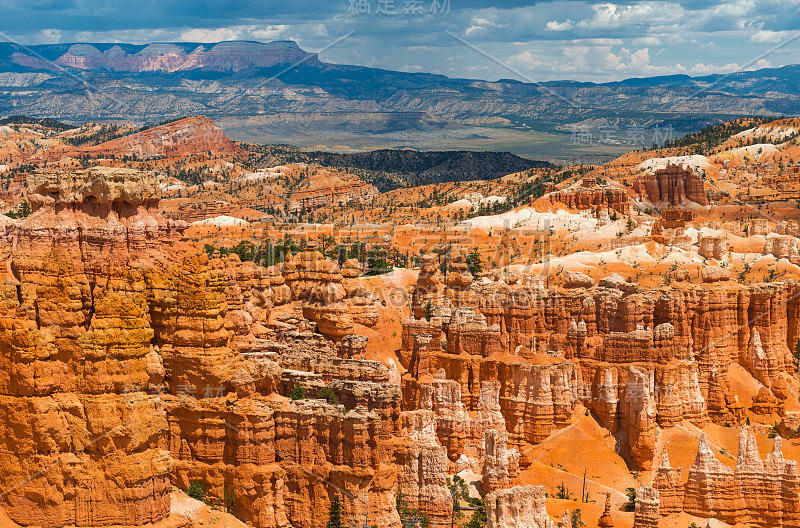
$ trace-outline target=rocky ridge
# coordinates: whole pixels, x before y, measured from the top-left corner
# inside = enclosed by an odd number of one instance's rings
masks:
[[[792,462],[783,458],[780,445],[762,462],[747,431],[736,469],[728,471],[703,444],[687,481],[669,465],[664,438],[703,429],[721,434],[755,420],[760,436],[783,415],[781,434],[790,429],[797,390],[793,352],[798,336],[797,283],[793,280],[734,280],[728,244],[742,244],[721,229],[698,231],[695,244],[704,261],[695,273],[671,267],[659,283],[639,284],[635,277],[557,269],[554,276],[522,275],[510,268],[473,278],[467,253],[452,249],[443,268],[440,254],[421,254],[419,271],[364,278],[358,259],[330,261],[311,243],[272,267],[213,251],[203,252],[184,238],[185,225],[161,216],[156,174],[101,166],[93,169],[35,171],[26,183],[33,214],[21,220],[3,220],[5,274],[3,360],[7,364],[5,462],[12,470],[3,478],[4,508],[20,525],[135,525],[166,522],[170,509],[165,487],[201,483],[212,500],[252,526],[321,526],[331,495],[341,495],[347,513],[399,527],[398,497],[436,523],[448,523],[454,510],[447,478],[461,473],[486,494],[486,514],[496,526],[552,526],[553,485],[541,460],[561,440],[595,425],[604,431],[593,438],[599,454],[605,443],[630,471],[642,472],[636,512],[628,515],[640,526],[656,526],[662,516],[687,514],[766,526],[793,526],[798,502]],[[400,307],[374,286],[403,279],[413,283]],[[753,222],[758,237],[794,237],[794,226]],[[664,214],[662,235],[688,227],[693,215]],[[55,461],[54,469],[26,484],[24,476]],[[606,498],[603,526],[621,517]],[[768,251],[791,258],[791,244],[774,243]]]
[[[392,527],[398,523],[393,496],[399,466],[433,463],[424,447],[393,445],[400,432],[400,392],[389,383],[387,370],[379,363],[340,356],[332,342],[308,332],[314,323],[300,315],[307,309],[315,316],[332,302],[344,302],[347,291],[340,284],[341,298],[322,295],[329,278],[300,255],[299,264],[272,271],[231,257],[208,259],[182,240],[184,226],[157,214],[158,190],[154,174],[129,170],[93,169],[77,172],[43,171],[32,174],[28,183],[33,212],[26,220],[5,225],[7,271],[4,281],[3,398],[3,508],[17,524],[48,526],[137,526],[165,521],[170,511],[169,482],[186,489],[192,481],[202,483],[210,497],[237,499],[225,505],[241,519],[257,527],[321,524],[314,511],[326,507],[331,494],[340,493],[348,506]],[[341,404],[315,399],[293,401],[286,397],[295,385],[286,381],[301,381],[312,396],[327,385]],[[444,474],[437,480],[421,482],[423,498],[444,487]],[[317,360],[308,362],[308,345],[312,346]],[[329,326],[335,338],[341,325]],[[370,303],[359,301],[362,315]]]

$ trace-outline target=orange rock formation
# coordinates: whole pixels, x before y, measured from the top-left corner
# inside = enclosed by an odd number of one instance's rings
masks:
[[[616,211],[622,214],[627,214],[630,209],[630,202],[626,190],[620,186],[609,184],[605,182],[599,183],[595,176],[587,176],[575,184],[567,188],[549,193],[547,196],[570,207],[581,210],[599,207]]]
[[[795,461],[786,460],[781,452],[782,442],[781,437],[775,437],[772,451],[764,461],[760,457],[755,437],[746,427],[739,434],[739,448],[736,466],[733,470],[719,462],[710,448],[705,436],[701,437],[695,462],[689,470],[688,480],[684,486],[669,465],[669,461],[665,456],[654,485],[658,491],[653,495],[657,500],[660,496],[660,511],[662,515],[682,511],[698,516],[713,517],[727,523],[764,527],[797,525],[800,514],[798,499],[800,492],[800,475]],[[658,511],[650,502],[644,501],[642,508]],[[637,493],[637,513],[639,497]]]
[[[14,242],[2,256],[5,261],[2,346],[5,377],[2,383],[3,442],[2,505],[12,520],[22,525],[59,526],[141,525],[163,521],[170,513],[170,481],[181,488],[198,481],[221,502],[235,497],[234,514],[256,527],[321,526],[322,520],[313,513],[326,507],[330,496],[339,492],[350,511],[364,512],[381,524],[397,525],[394,500],[401,464],[407,445],[394,443],[400,432],[400,392],[380,362],[337,357],[337,349],[302,329],[309,323],[296,313],[307,311],[335,333],[341,327],[329,322],[324,308],[346,296],[337,268],[324,265],[310,252],[285,265],[282,274],[231,257],[209,259],[181,241],[181,225],[157,215],[158,195],[154,174],[120,169],[91,169],[77,172],[43,171],[29,178],[29,195],[34,211],[27,219],[5,225],[5,236]],[[423,452],[416,457],[428,468],[418,501],[428,514],[446,516],[448,501],[431,502],[433,488],[446,492],[443,473]],[[327,385],[341,405],[313,399],[293,402],[280,395],[295,385],[284,380],[302,381],[311,396]],[[301,298],[279,314],[276,306]]]
[[[574,504],[555,497],[557,484],[592,497],[580,506],[587,524],[652,527],[693,516],[758,527],[793,527],[800,523],[797,463],[798,448],[777,438],[765,461],[755,445],[769,435],[798,433],[798,390],[793,353],[800,335],[798,232],[793,203],[769,207],[784,219],[757,219],[742,205],[769,195],[755,185],[740,193],[731,179],[749,177],[733,151],[695,159],[707,172],[670,165],[643,177],[640,162],[654,153],[632,153],[605,167],[511,175],[495,182],[440,184],[376,195],[370,185],[343,172],[303,165],[256,168],[273,160],[237,149],[206,119],[196,117],[84,149],[68,147],[63,137],[36,129],[12,131],[4,143],[13,175],[3,199],[16,208],[22,182],[34,212],[23,219],[0,216],[0,302],[0,489],[0,514],[22,526],[145,526],[172,528],[170,488],[202,484],[208,500],[255,528],[321,528],[333,494],[340,495],[347,516],[390,528],[400,527],[398,501],[439,525],[452,522],[453,499],[447,478],[464,474],[471,492],[485,492],[487,523],[494,528],[569,527]],[[359,260],[328,261],[315,247],[329,247],[334,244],[379,243],[420,266],[366,278]],[[464,219],[464,209],[430,204],[480,191],[482,197],[535,189],[538,177],[551,199],[534,199],[501,215]],[[270,267],[197,248],[206,242],[219,246],[288,235],[305,249]],[[247,201],[269,212],[257,223],[227,228],[187,226],[157,213],[162,206],[178,219],[240,213]],[[788,144],[753,164],[774,185],[791,187],[791,157],[796,146]],[[187,164],[194,181],[158,180],[157,174],[121,168],[125,164],[167,171]],[[635,512],[612,511],[610,495],[638,486]],[[63,157],[92,151],[114,167],[77,168],[77,160]],[[487,272],[473,276],[465,253],[476,246]],[[409,225],[355,225],[383,218],[389,207]],[[16,170],[44,158],[73,169]],[[345,227],[312,223],[324,214],[343,215]],[[683,454],[693,438],[701,438],[694,464]],[[744,423],[737,461],[725,459]],[[290,208],[310,223],[280,223]],[[174,199],[167,205],[159,201],[159,186]],[[670,457],[690,469],[685,474],[670,465]],[[119,158],[134,155],[151,159],[129,162]]]
[[[652,203],[670,206],[682,205],[689,201],[702,205],[707,205],[707,201],[702,178],[691,170],[675,165],[669,165],[663,169],[659,169],[635,182],[634,190]]]

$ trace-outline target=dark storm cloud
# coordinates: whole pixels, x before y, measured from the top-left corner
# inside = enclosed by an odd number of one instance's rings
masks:
[[[84,0],[8,0],[0,2],[3,13],[0,28],[5,31],[42,29],[44,25],[53,29],[80,31],[93,31],[117,29],[141,29],[171,27],[215,27],[257,21],[271,21],[275,23],[285,21],[329,21],[332,16],[346,14],[351,0],[297,0],[293,1],[191,0],[92,1]],[[539,2],[504,0],[489,3],[477,0],[453,0],[449,2],[451,18],[468,18],[472,13],[493,10],[499,12],[518,13],[532,8],[544,17],[559,9],[562,16],[574,20],[591,13],[591,5],[605,2],[563,2],[555,1]],[[681,0],[662,4],[680,6],[682,10],[693,11],[708,10],[715,7],[743,3],[691,0]],[[763,2],[763,7],[780,15],[797,15],[797,2]],[[720,27],[729,25],[728,15],[722,13],[712,21]],[[654,4],[649,1],[619,2],[631,6]],[[778,16],[774,22],[783,25],[790,24],[793,20]],[[405,0],[395,0],[396,8],[401,9]],[[401,25],[394,25],[399,32],[405,28]]]
[[[104,31],[114,29],[141,29],[171,27],[216,27],[248,21],[290,19],[298,20],[321,19],[343,11],[342,3],[307,0],[283,1],[195,0],[163,1],[155,0],[94,2],[82,0],[39,0],[32,2],[11,0],[0,2],[3,16],[0,20],[0,30],[7,31],[18,29],[36,30],[44,27],[72,31]]]
[[[298,0],[294,1],[199,0],[0,0],[0,31],[26,43],[113,41],[141,43],[154,41],[293,40],[313,51],[352,31],[354,36],[323,54],[325,60],[412,71],[429,71],[463,77],[499,78],[511,75],[497,62],[503,62],[536,79],[572,77],[590,80],[673,73],[698,74],[732,70],[789,38],[800,28],[800,0],[733,0],[719,1],[685,0],[594,1],[574,0],[529,1],[423,0],[425,13],[413,16],[402,14],[407,0]],[[774,66],[796,61],[797,42],[764,58],[758,66]],[[493,62],[449,36],[448,31],[498,57]],[[390,2],[398,12],[392,17],[377,14],[380,2]],[[427,9],[435,1],[448,4],[447,13],[431,14]],[[356,2],[366,2],[372,7],[369,15],[353,10]]]

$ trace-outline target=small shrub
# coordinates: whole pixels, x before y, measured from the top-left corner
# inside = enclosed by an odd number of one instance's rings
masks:
[[[187,495],[195,499],[200,501],[204,501],[205,497],[206,491],[202,483],[198,482],[191,482],[189,486],[186,491]]]
[[[776,424],[771,427],[769,432],[768,434],[768,438],[773,438],[777,437],[779,433],[777,424]]]
[[[305,399],[305,389],[299,382],[295,382],[294,386],[291,391],[289,395],[290,399],[295,401]]]
[[[486,524],[485,518],[485,513],[475,511],[472,515],[469,520],[463,528],[485,528]]]
[[[319,390],[319,395],[318,393],[319,398],[324,399],[330,404],[336,405],[338,402],[337,398],[333,390],[328,385]]]
[[[575,509],[571,515],[571,524],[572,528],[580,528],[586,526],[585,522],[583,522],[581,515],[581,509]]]
[[[566,487],[563,482],[557,486],[557,490],[556,499],[568,500],[572,498],[572,494]]]

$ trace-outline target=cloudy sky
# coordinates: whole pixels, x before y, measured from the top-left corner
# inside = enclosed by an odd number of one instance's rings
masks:
[[[450,76],[488,79],[511,78],[536,81],[560,79],[603,81],[632,77],[675,74],[698,75],[800,63],[800,0],[696,0],[605,2],[567,1],[535,2],[455,0],[0,0],[0,33],[23,44],[82,42],[118,42],[141,43],[160,41],[216,42],[223,40],[295,40],[307,51],[322,51],[321,60],[409,71],[435,72]]]

